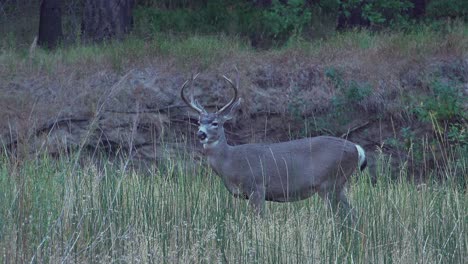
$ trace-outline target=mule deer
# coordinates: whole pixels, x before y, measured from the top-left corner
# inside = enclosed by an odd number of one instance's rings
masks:
[[[199,127],[197,136],[202,144],[209,163],[213,170],[220,176],[228,190],[236,197],[241,197],[249,200],[254,210],[261,215],[264,209],[264,201],[289,202],[305,199],[317,193],[335,209],[340,202],[347,210],[351,209],[345,193],[345,184],[358,165],[362,171],[366,165],[365,153],[362,147],[344,139],[327,136],[321,136],[271,144],[247,144],[232,146],[227,144],[223,126],[226,121],[231,119],[242,101],[238,96],[239,73],[238,71],[235,85],[227,76],[222,76],[232,88],[234,93],[233,98],[219,110],[213,113],[207,112],[193,97],[193,91],[189,101],[185,94],[186,87],[192,85],[198,75],[193,76],[182,85],[181,96],[184,102],[192,109],[199,113]]]

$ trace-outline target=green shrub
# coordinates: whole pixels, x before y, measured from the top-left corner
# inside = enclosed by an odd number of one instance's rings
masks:
[[[332,14],[336,15],[339,9],[340,1],[334,0],[323,0],[319,1],[315,1],[319,3],[314,4],[317,6],[321,13],[326,14]]]
[[[327,67],[324,72],[327,79],[328,78],[332,82],[335,87],[335,88],[340,89],[343,87],[344,87],[344,81],[342,77],[342,72],[339,70],[333,67]]]
[[[135,11],[136,30],[138,34],[147,35],[153,35],[158,32],[201,33],[224,33],[230,35],[237,35],[253,37],[262,41],[267,40],[283,43],[293,37],[301,35],[303,28],[311,21],[311,14],[310,10],[306,8],[304,0],[292,0],[284,3],[275,0],[269,8],[264,9],[256,7],[251,2],[241,1],[228,1],[212,0],[207,2],[205,6],[194,8],[187,8],[165,9],[150,7],[138,7]]]
[[[434,19],[448,17],[454,18],[457,17],[464,18],[466,21],[468,14],[468,1],[454,0],[433,0],[428,3],[426,9],[426,13],[429,18]]]
[[[262,27],[265,35],[274,39],[286,40],[292,37],[299,36],[302,32],[303,28],[310,22],[312,16],[310,10],[305,8],[305,0],[290,0],[285,3],[283,3],[277,0],[273,0],[271,7],[262,12]]]
[[[468,145],[468,131],[466,124],[451,124],[449,127],[447,134],[447,137],[450,143],[455,144],[457,144],[465,147],[465,149]]]
[[[345,97],[347,101],[347,102],[355,104],[360,102],[366,98],[370,95],[372,91],[372,86],[368,83],[359,83],[353,80],[351,81],[350,81],[347,88],[344,92]]]
[[[375,0],[371,1],[355,0],[351,0],[347,1],[341,1],[342,10],[345,16],[349,18],[357,9],[362,11],[361,15],[363,19],[368,20],[372,26],[379,26],[377,27],[387,26],[406,21],[408,16],[408,12],[414,5],[408,0]]]
[[[407,11],[414,6],[409,0],[392,0],[388,1],[384,0],[374,0],[376,1],[371,1],[363,6],[363,16],[369,20],[373,25],[380,25],[378,26],[390,25],[401,22],[407,20]]]
[[[369,83],[363,82],[358,82],[354,80],[345,81],[342,76],[342,72],[335,68],[331,67],[326,69],[325,70],[325,76],[332,82],[335,87],[335,89],[341,92],[341,95],[337,96],[333,99],[332,104],[336,107],[346,107],[350,105],[354,105],[359,103],[369,96],[372,92],[372,87]]]
[[[450,121],[456,119],[461,119],[466,118],[466,114],[463,109],[463,96],[459,88],[454,83],[450,83],[439,81],[435,81],[430,86],[431,94],[422,98],[422,101],[415,107],[414,111],[420,120],[429,121]]]
[[[188,8],[164,9],[152,7],[137,7],[134,12],[136,28],[138,32],[146,35],[161,32],[179,32],[186,33],[190,32],[207,33],[213,33],[226,32],[233,27],[237,27],[238,18],[245,7],[240,4],[234,4],[230,5],[230,1],[212,0],[207,2],[205,7],[196,9]]]

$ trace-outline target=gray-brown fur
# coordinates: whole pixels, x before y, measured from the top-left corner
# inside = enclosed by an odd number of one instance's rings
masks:
[[[181,95],[185,102],[200,114],[198,136],[203,146],[209,163],[212,168],[221,178],[226,187],[234,196],[248,199],[257,213],[263,214],[264,201],[289,202],[305,199],[317,193],[334,207],[339,201],[345,208],[350,209],[345,193],[346,182],[358,166],[365,166],[364,151],[354,143],[340,138],[324,136],[308,138],[273,144],[247,144],[235,146],[228,145],[225,136],[223,124],[232,117],[241,102],[235,96],[222,110],[215,113],[209,113],[191,99],[190,102],[183,96],[187,81],[182,88]],[[228,78],[224,77],[236,91],[237,87]]]

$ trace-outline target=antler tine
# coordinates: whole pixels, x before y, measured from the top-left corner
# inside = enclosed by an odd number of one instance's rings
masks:
[[[187,86],[187,85],[190,81],[190,86],[192,86],[195,80],[199,75],[199,73],[195,74],[197,75],[192,76],[191,80],[188,80],[183,83],[181,90],[181,97],[184,102],[190,107],[196,111],[201,114],[202,113],[206,112],[199,104],[195,99],[194,101],[193,92],[192,92],[190,96],[190,102],[186,97],[184,91]]]
[[[222,77],[230,84],[234,91],[234,95],[232,99],[224,106],[219,110],[218,109],[217,113],[221,113],[227,109],[237,100],[238,94],[239,78],[240,80],[239,75],[240,75],[238,70],[236,66],[235,69],[237,73],[236,80],[236,84],[233,83],[229,78],[224,75]]]

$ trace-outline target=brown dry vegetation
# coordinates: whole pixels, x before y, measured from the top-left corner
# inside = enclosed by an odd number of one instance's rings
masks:
[[[121,43],[110,43],[99,46],[75,46],[48,52],[33,47],[29,52],[12,49],[3,49],[0,54],[0,142],[20,157],[43,150],[55,154],[82,146],[89,150],[121,151],[144,160],[157,160],[169,150],[175,153],[189,145],[198,146],[193,138],[195,116],[183,104],[179,97],[179,87],[191,73],[203,72],[196,85],[195,94],[204,105],[217,108],[227,100],[228,90],[218,75],[223,74],[232,75],[234,64],[241,70],[241,97],[245,99],[237,119],[228,124],[228,140],[234,144],[254,142],[287,140],[293,138],[325,134],[346,137],[370,150],[379,149],[396,157],[395,161],[402,164],[412,160],[411,148],[387,144],[389,139],[395,139],[404,145],[406,140],[423,139],[428,142],[435,138],[433,122],[420,120],[413,110],[431,91],[430,86],[435,80],[452,84],[466,97],[468,92],[468,37],[466,25],[454,23],[444,32],[436,32],[426,28],[410,33],[371,33],[364,31],[338,34],[328,39],[314,42],[296,41],[281,49],[266,51],[251,50],[240,40],[214,36],[192,36],[188,37],[160,36],[145,41],[131,38]],[[433,164],[441,149],[431,157],[425,157],[416,176],[425,176],[427,164]],[[453,121],[463,127],[466,135],[466,114]],[[409,139],[400,132],[408,127],[414,137]],[[467,110],[467,101],[463,99],[463,111]]]

